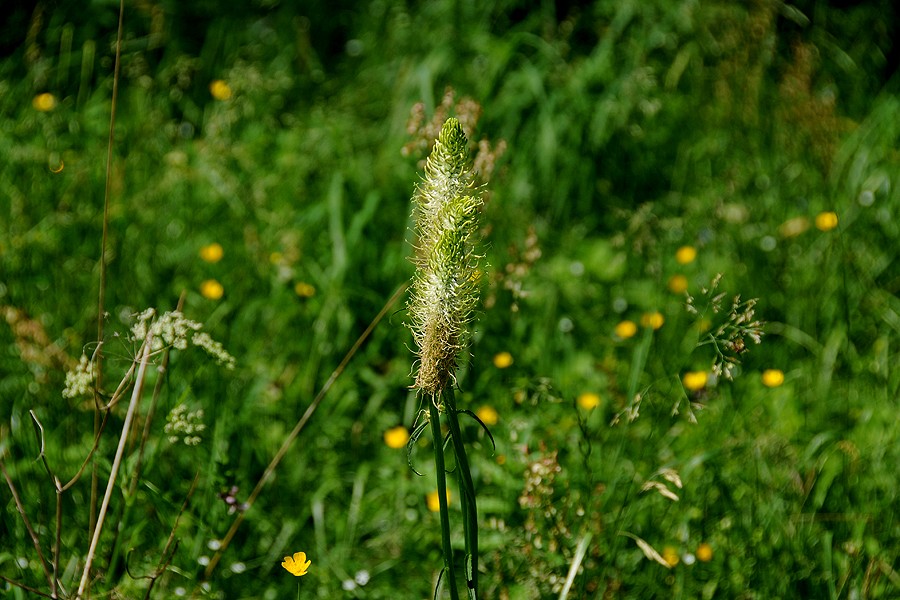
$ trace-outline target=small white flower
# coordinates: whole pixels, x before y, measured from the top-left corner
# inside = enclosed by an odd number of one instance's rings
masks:
[[[191,341],[194,345],[203,349],[210,355],[217,360],[218,363],[223,365],[229,369],[234,369],[235,365],[235,359],[223,348],[222,344],[214,340],[205,332],[197,332],[192,337]]]
[[[171,410],[167,418],[167,422],[164,429],[170,443],[176,443],[181,439],[185,445],[192,446],[200,444],[202,439],[199,434],[205,430],[206,426],[202,421],[203,417],[203,410],[199,409],[192,412],[188,412],[187,406],[183,404],[179,404]]]
[[[66,373],[65,387],[62,393],[63,397],[68,398],[73,398],[81,396],[89,396],[93,394],[93,389],[94,375],[91,361],[87,356],[83,354],[80,359],[74,370]]]
[[[355,575],[354,579],[357,584],[361,586],[365,586],[369,582],[370,578],[370,573],[366,570],[359,570]]]
[[[230,570],[234,573],[238,574],[242,573],[246,571],[246,567],[245,563],[241,562],[235,562],[230,566]]]
[[[214,340],[205,332],[201,332],[202,324],[188,319],[180,311],[167,311],[162,316],[157,316],[156,310],[151,307],[137,315],[137,322],[131,327],[131,332],[135,341],[143,341],[149,334],[153,335],[153,350],[157,351],[167,347],[183,350],[192,344],[203,349],[220,363],[229,369],[235,368],[235,359],[226,351],[220,343]]]

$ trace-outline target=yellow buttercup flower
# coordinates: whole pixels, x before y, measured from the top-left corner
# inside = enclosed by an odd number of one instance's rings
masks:
[[[33,102],[33,108],[41,112],[48,112],[54,109],[57,103],[57,101],[54,95],[49,93],[42,93],[34,97]]]
[[[663,326],[665,320],[662,314],[658,312],[644,313],[641,317],[641,325],[644,327],[649,327],[657,330]]]
[[[224,80],[214,80],[210,85],[210,93],[216,100],[225,101],[229,100],[232,97],[233,93],[229,85]]]
[[[676,251],[675,258],[678,263],[683,265],[688,264],[694,261],[696,257],[697,253],[696,249],[692,246],[682,246]]]
[[[679,563],[680,559],[678,553],[676,549],[670,546],[667,546],[663,548],[662,556],[665,561],[670,567],[674,567]]]
[[[838,216],[835,212],[829,211],[827,212],[823,212],[818,214],[815,219],[815,225],[820,231],[826,232],[836,228],[838,224]]]
[[[488,426],[494,426],[499,420],[499,414],[495,408],[485,405],[479,408],[476,412],[476,414],[483,423]]]
[[[300,297],[305,298],[309,298],[315,295],[316,291],[315,287],[308,283],[304,282],[297,282],[294,287],[295,293]]]
[[[305,552],[297,552],[290,556],[284,557],[284,561],[281,563],[283,567],[295,576],[299,577],[306,574],[311,564],[311,560],[307,560]]]
[[[762,379],[763,385],[770,388],[777,387],[783,384],[785,379],[783,371],[776,369],[768,369],[762,372]]]
[[[428,509],[432,512],[440,512],[440,503],[438,491],[434,491],[430,492],[426,495],[426,502]],[[451,501],[451,493],[448,487],[446,491],[447,504],[449,505]]]
[[[707,385],[708,379],[708,373],[704,371],[692,371],[684,374],[682,381],[685,388],[690,391],[698,391],[702,389]]]
[[[221,283],[214,279],[210,279],[202,282],[200,286],[200,293],[206,298],[212,300],[218,300],[222,298],[224,294],[224,288]]]
[[[616,336],[622,339],[627,339],[634,336],[637,331],[637,325],[633,321],[625,320],[616,325],[614,331]]]
[[[494,356],[493,361],[494,365],[499,369],[504,369],[509,367],[514,363],[512,355],[508,352],[500,352]]]
[[[406,427],[401,425],[388,429],[384,434],[384,441],[387,446],[393,449],[403,448],[408,442],[410,436]]]
[[[199,254],[202,260],[211,263],[215,263],[219,261],[223,258],[224,252],[223,247],[217,242],[201,247]]]
[[[683,294],[687,290],[688,286],[688,281],[685,275],[680,274],[676,274],[671,277],[668,282],[668,287],[671,292],[675,294]]]
[[[713,555],[713,551],[711,546],[707,543],[701,543],[698,547],[696,553],[696,557],[698,561],[704,562],[708,562],[712,559]]]
[[[593,392],[586,392],[579,395],[577,399],[577,403],[583,410],[592,410],[598,407],[601,403],[601,397],[597,394]]]

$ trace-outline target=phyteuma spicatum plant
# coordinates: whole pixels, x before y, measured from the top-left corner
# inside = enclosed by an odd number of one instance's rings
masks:
[[[454,376],[459,355],[467,345],[473,312],[478,300],[478,257],[472,248],[482,201],[474,186],[472,174],[467,168],[468,153],[466,136],[457,120],[451,117],[446,121],[426,163],[426,178],[417,188],[414,198],[417,241],[414,262],[416,266],[408,308],[419,360],[415,386],[427,394],[437,397]]]
[[[429,421],[432,429],[445,567],[452,599],[458,598],[450,535],[443,450],[444,446],[440,420],[442,414],[448,424],[456,462],[466,546],[466,579],[469,598],[476,598],[477,592],[478,550],[475,493],[458,421],[459,412],[474,416],[471,411],[460,411],[456,408],[453,387],[460,356],[468,346],[471,324],[478,299],[479,257],[473,249],[482,200],[468,165],[468,140],[458,120],[450,117],[444,124],[425,165],[426,177],[416,190],[414,197],[417,242],[413,261],[416,267],[408,309],[411,327],[417,349],[417,370],[414,384],[428,404]]]

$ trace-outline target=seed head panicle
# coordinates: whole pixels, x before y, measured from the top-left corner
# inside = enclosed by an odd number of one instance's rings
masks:
[[[454,378],[460,352],[468,345],[469,328],[478,299],[478,257],[473,247],[482,200],[473,182],[473,177],[468,165],[468,141],[458,120],[450,117],[444,124],[427,162],[425,180],[417,187],[414,197],[414,212],[417,238],[416,251],[413,261],[416,267],[408,308],[411,328],[417,345],[418,369],[414,386],[435,396]]]

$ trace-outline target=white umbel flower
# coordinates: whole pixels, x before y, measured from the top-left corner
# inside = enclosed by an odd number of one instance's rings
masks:
[[[72,398],[84,396],[91,396],[93,392],[94,375],[93,370],[93,364],[89,358],[83,354],[80,358],[79,362],[73,370],[66,373],[65,383],[65,387],[61,395],[65,398]]]

